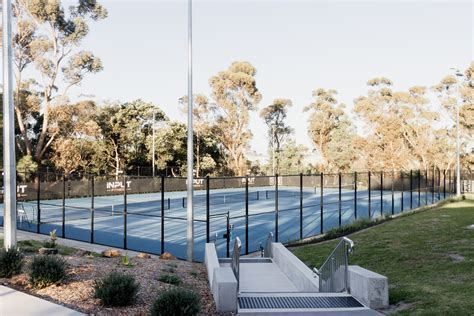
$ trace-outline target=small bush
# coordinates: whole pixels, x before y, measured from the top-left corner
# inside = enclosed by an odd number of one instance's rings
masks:
[[[139,284],[132,275],[127,275],[116,272],[112,272],[100,280],[95,282],[94,286],[96,298],[100,299],[103,305],[112,306],[124,306],[132,304],[136,299],[139,287]]]
[[[23,263],[23,256],[19,250],[15,247],[11,247],[7,250],[3,249],[0,250],[0,277],[9,278],[15,275],[20,274]]]
[[[29,277],[29,281],[32,286],[38,288],[43,288],[61,281],[66,277],[66,270],[68,266],[67,262],[63,258],[59,256],[51,256],[45,255],[43,256],[35,256],[32,261],[30,266]]]
[[[181,288],[171,288],[159,294],[153,304],[150,311],[152,316],[164,316],[173,315],[192,316],[196,315],[200,312],[201,306],[200,299],[198,295],[192,291]]]
[[[162,282],[178,286],[179,285],[180,285],[182,281],[181,280],[178,276],[170,274],[166,275],[161,275],[158,280],[161,282]]]
[[[172,267],[165,267],[167,268],[163,268],[162,271],[169,273],[174,273],[177,271]]]

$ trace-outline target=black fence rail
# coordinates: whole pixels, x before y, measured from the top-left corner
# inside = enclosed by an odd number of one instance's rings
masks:
[[[237,234],[243,241],[243,252],[247,254],[258,250],[269,231],[274,232],[275,241],[288,242],[317,235],[361,219],[370,220],[403,212],[407,210],[435,203],[452,195],[455,191],[455,171],[430,169],[405,172],[364,172],[303,175],[289,175],[201,178],[193,179],[194,196],[195,254],[198,260],[202,259],[205,242],[214,240],[221,255],[229,255],[229,241]],[[53,229],[61,237],[127,249],[158,254],[168,251],[185,259],[186,239],[187,178],[158,176],[99,176],[86,174],[71,177],[50,173],[36,173],[17,177],[18,228],[46,235]],[[472,192],[474,180],[473,173],[463,172],[461,178],[461,191]],[[3,211],[0,220],[3,226]]]

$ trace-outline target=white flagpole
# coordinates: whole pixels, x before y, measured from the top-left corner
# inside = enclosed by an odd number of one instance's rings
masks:
[[[193,203],[193,101],[192,78],[192,0],[188,0],[188,108],[187,145],[187,261],[193,261],[194,242]]]
[[[13,91],[12,64],[13,60],[12,43],[12,25],[11,27],[12,11],[11,0],[2,0],[3,27],[3,41],[2,45],[3,55],[3,147],[4,189],[4,245],[7,249],[16,245],[16,228],[17,224],[16,209],[16,170],[14,126],[15,122],[14,114]]]

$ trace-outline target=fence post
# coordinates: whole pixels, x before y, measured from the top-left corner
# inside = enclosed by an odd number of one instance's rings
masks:
[[[410,209],[413,209],[413,180],[412,182],[413,178],[412,170],[410,170]]]
[[[452,183],[451,172],[451,168],[449,171],[449,192],[451,196],[452,193]]]
[[[324,201],[324,192],[323,188],[324,184],[324,177],[323,172],[321,172],[320,177],[320,232],[322,235],[323,231],[323,219]]]
[[[339,221],[338,223],[340,228],[342,224],[342,176],[340,172],[338,174],[338,186],[339,192],[338,197],[339,201],[338,205]]]
[[[209,243],[210,241],[210,179],[208,174],[206,177],[206,242]]]
[[[443,198],[446,199],[446,171],[444,168],[443,173]]]
[[[65,238],[65,189],[66,191],[65,184],[65,176],[63,173],[62,178],[62,236],[60,237]]]
[[[425,172],[425,205],[428,205],[428,183],[429,179],[428,178],[429,174],[428,173],[428,169],[426,169]]]
[[[438,191],[438,202],[441,198],[441,191],[440,193],[441,187],[441,173],[439,167],[438,170],[438,179],[437,183]]]
[[[245,254],[248,254],[249,252],[248,248],[249,242],[248,244],[248,240],[249,216],[249,182],[248,175],[246,175],[245,178],[245,248],[246,246]]]
[[[405,211],[404,210],[404,177],[403,170],[400,171],[401,187],[401,212]]]
[[[368,171],[368,215],[369,221],[371,218],[371,173],[372,172]]]
[[[40,231],[41,213],[40,203],[41,197],[40,190],[41,190],[40,186],[41,180],[40,172],[38,172],[37,181],[38,181],[37,184],[37,232],[39,235]]]
[[[357,173],[355,170],[354,175],[354,219],[357,220]]]
[[[279,213],[278,204],[278,174],[275,174],[275,242],[278,242],[278,224],[279,216],[278,211]]]
[[[303,239],[303,201],[303,173],[300,173],[300,239]]]
[[[95,208],[95,204],[94,185],[95,187],[94,179],[94,175],[91,175],[91,236],[90,234],[91,243],[94,243],[94,226]]]
[[[228,259],[230,256],[230,251],[229,247],[230,241],[230,215],[229,211],[227,211],[226,218],[226,255]]]
[[[392,170],[391,181],[391,197],[392,201],[391,210],[392,215],[394,215],[394,179],[395,175],[394,177],[395,172],[396,171]]]
[[[380,196],[381,201],[380,212],[381,218],[383,215],[383,204],[384,200],[383,193],[383,171],[381,171],[380,178],[381,187],[380,190],[381,195]]]
[[[164,209],[165,189],[165,178],[163,174],[161,176],[160,190],[161,198],[161,242],[160,246],[161,250],[161,254],[165,253],[164,252],[165,238],[165,214]],[[209,219],[207,216],[207,224],[209,223]],[[209,238],[209,236],[207,233],[207,238]]]
[[[418,169],[418,207],[420,207],[421,199],[421,171],[422,170]]]
[[[431,184],[432,192],[432,204],[434,203],[435,189],[435,168],[433,165],[432,176],[432,186]]]
[[[124,249],[127,249],[127,178],[125,174],[124,174],[123,178],[124,186],[124,194],[123,192],[124,198],[123,218],[124,229],[123,246]]]

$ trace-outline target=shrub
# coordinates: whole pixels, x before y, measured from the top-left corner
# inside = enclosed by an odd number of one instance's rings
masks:
[[[166,290],[158,295],[153,304],[150,311],[152,316],[178,315],[187,316],[193,316],[199,313],[201,308],[200,299],[198,295],[192,291],[181,288],[172,288],[167,290]]]
[[[30,266],[29,277],[29,281],[31,285],[37,288],[43,288],[61,281],[66,277],[66,270],[68,266],[67,262],[63,258],[58,256],[53,256],[43,255],[41,256],[35,256],[32,261]]]
[[[0,250],[0,277],[9,278],[20,273],[23,265],[23,256],[21,252],[15,247],[11,247],[7,250],[3,249]]]
[[[46,248],[56,248],[56,244],[57,236],[56,229],[55,229],[51,231],[50,230],[49,236],[50,234],[50,240],[45,240],[43,243],[43,247]]]
[[[136,299],[139,287],[139,284],[132,275],[127,275],[116,272],[112,272],[100,280],[95,282],[94,286],[96,298],[100,299],[103,305],[112,306],[124,306],[132,304]]]
[[[178,286],[179,285],[181,284],[181,280],[178,276],[170,274],[166,274],[168,275],[161,275],[158,280],[161,282],[162,282]]]

